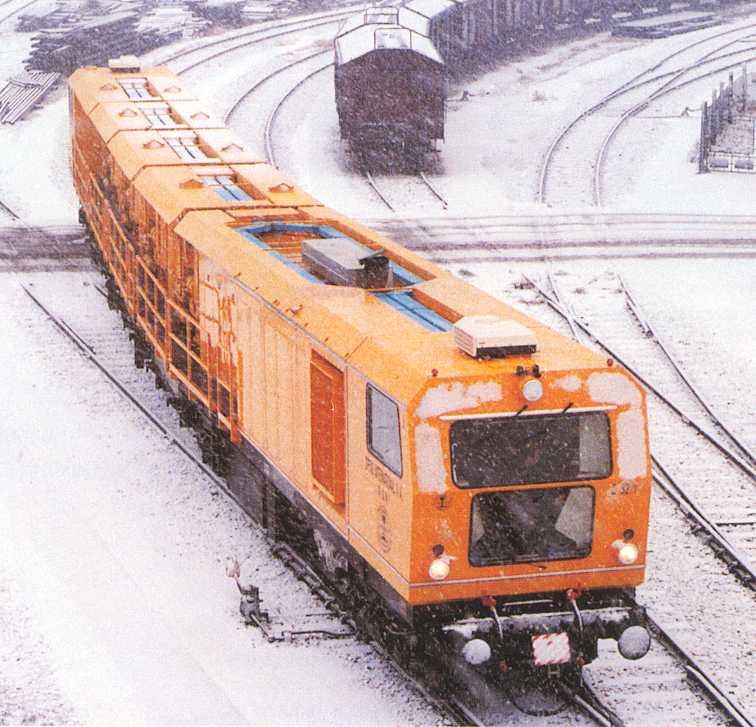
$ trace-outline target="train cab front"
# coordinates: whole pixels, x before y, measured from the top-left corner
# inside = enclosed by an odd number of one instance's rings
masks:
[[[651,483],[643,389],[625,372],[594,353],[556,337],[539,356],[534,335],[519,323],[499,327],[501,346],[478,346],[474,326],[469,340],[457,335],[478,375],[429,382],[415,409],[413,438],[416,482],[411,600],[440,624],[454,651],[475,668],[577,668],[596,658],[598,638],[615,638],[624,657],[641,658],[651,645],[642,610],[632,600],[634,588],[643,581]]]

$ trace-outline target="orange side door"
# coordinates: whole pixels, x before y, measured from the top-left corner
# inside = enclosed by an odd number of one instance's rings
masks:
[[[312,474],[318,484],[334,504],[339,505],[344,503],[346,476],[346,448],[344,378],[345,374],[313,350],[310,363],[311,405],[311,450]]]

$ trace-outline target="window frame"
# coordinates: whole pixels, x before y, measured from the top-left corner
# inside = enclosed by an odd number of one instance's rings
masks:
[[[201,162],[211,159],[202,148],[202,142],[197,135],[191,137],[187,136],[176,136],[162,137],[166,143],[182,161],[191,162]],[[194,150],[201,156],[195,156]]]
[[[604,476],[588,476],[574,479],[522,481],[516,482],[498,482],[494,484],[473,484],[465,485],[459,483],[455,466],[454,443],[452,432],[454,426],[464,420],[453,421],[448,429],[449,457],[450,472],[452,481],[457,488],[463,491],[478,490],[490,490],[494,488],[509,487],[528,487],[542,485],[555,485],[569,483],[600,482],[612,477],[615,467],[615,458],[613,448],[613,422],[608,412],[603,411],[589,412],[565,413],[560,416],[571,417],[577,417],[587,415],[603,414],[606,422],[607,439],[608,471]],[[560,415],[551,414],[534,414],[531,418],[552,417]],[[517,418],[501,416],[501,420],[511,420]]]
[[[594,485],[581,480],[580,484],[564,484],[558,483],[552,486],[541,487],[527,486],[516,486],[495,490],[483,490],[475,493],[470,499],[467,546],[467,560],[469,565],[474,568],[500,567],[510,565],[526,565],[553,562],[583,560],[590,557],[593,552],[594,538],[596,530],[597,489]],[[590,546],[585,554],[555,558],[527,559],[498,560],[486,563],[475,563],[471,560],[472,542],[474,519],[474,499],[488,495],[503,494],[514,492],[531,492],[539,490],[550,490],[563,489],[570,490],[588,488],[592,493],[592,503],[590,519],[591,529]]]
[[[399,404],[392,398],[386,394],[373,384],[367,382],[366,387],[366,446],[371,455],[390,471],[397,476],[401,478],[403,475],[403,453],[401,431],[401,414]],[[381,396],[393,405],[396,413],[396,421],[397,425],[396,429],[398,448],[398,471],[384,460],[383,456],[373,448],[372,437],[372,391]]]
[[[151,127],[159,129],[162,128],[177,126],[178,122],[174,118],[171,112],[171,108],[167,103],[162,106],[142,106],[138,108]]]
[[[226,201],[233,202],[248,202],[254,199],[239,183],[234,174],[199,174],[200,180],[205,187],[214,191],[219,196]],[[222,191],[225,191],[230,197],[223,196]]]

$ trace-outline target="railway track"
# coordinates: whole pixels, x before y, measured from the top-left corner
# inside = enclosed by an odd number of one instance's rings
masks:
[[[8,218],[14,221],[20,221],[21,219],[19,215],[11,208],[7,204],[0,200],[0,211]]]
[[[663,84],[661,88],[651,94],[647,98],[623,112],[604,139],[601,144],[594,164],[593,187],[593,199],[595,206],[601,207],[603,203],[602,183],[603,172],[608,154],[609,147],[617,136],[620,129],[631,119],[660,98],[671,94],[687,86],[712,77],[733,69],[740,68],[745,64],[753,61],[756,57],[752,52],[756,46],[741,50],[731,55],[739,55],[744,52],[751,53],[748,57],[739,60],[706,72],[691,79],[686,80],[674,85]],[[695,69],[704,63],[694,65]],[[680,76],[675,76],[675,81]]]
[[[694,678],[698,684],[693,694],[702,692],[721,715],[706,723],[752,725],[745,713],[728,697],[726,688],[717,685],[715,677],[691,656],[654,617],[654,629],[659,648],[652,649],[653,666],[633,670],[630,676],[625,660],[613,666],[610,658],[591,667],[587,684],[581,689],[568,689],[563,693],[568,709],[561,720],[557,714],[549,724],[575,724],[576,710],[581,711],[592,723],[616,726],[633,723],[634,713],[629,706],[650,698],[661,686],[666,695],[664,702],[676,719],[688,720],[688,724],[701,723],[703,715],[710,715],[702,701],[693,697],[687,680]],[[234,495],[198,456],[197,448],[185,432],[176,432],[175,422],[169,416],[163,395],[155,391],[150,376],[133,366],[133,351],[125,332],[113,326],[113,318],[104,314],[90,298],[97,297],[95,284],[86,287],[90,303],[71,305],[65,315],[49,306],[46,295],[33,289],[26,292],[54,324],[59,332],[71,341],[74,345],[165,438],[171,445],[176,447],[213,482],[215,486],[235,502]],[[517,716],[517,709],[510,706],[493,722],[457,696],[439,697],[430,693],[421,680],[405,671],[379,646],[378,651],[432,704],[459,724],[532,724],[528,714]],[[596,674],[602,674],[610,686],[609,695],[619,692],[631,695],[630,699],[619,704],[620,709],[602,694],[603,686],[596,687]],[[621,676],[623,690],[616,690],[615,668]],[[291,567],[284,555],[281,561]],[[630,714],[623,714],[622,709],[630,709]]]
[[[363,176],[379,200],[393,213],[399,212],[395,204],[391,202],[391,197],[400,195],[404,199],[411,199],[416,202],[416,190],[423,190],[430,193],[432,201],[440,203],[443,210],[448,209],[448,202],[424,172],[420,171],[415,175],[402,175],[392,178],[392,183],[397,189],[400,185],[403,189],[397,191],[393,194],[386,192],[376,181],[375,174],[369,170],[364,170]]]
[[[682,365],[671,352],[670,346],[663,341],[647,315],[643,310],[635,295],[633,295],[621,274],[619,280],[626,302],[627,307],[632,313],[645,336],[652,339],[660,349],[666,359],[679,375],[681,379],[714,423],[751,465],[756,464],[756,457],[753,452],[727,425],[723,423],[721,417],[714,411],[713,406],[692,381],[689,375],[684,372]]]
[[[611,345],[591,327],[573,315],[568,305],[558,300],[533,281],[528,279],[546,302],[563,318],[639,379],[656,400],[666,407],[665,415],[653,406],[653,398],[649,401],[650,419],[656,422],[661,415],[669,423],[667,412],[671,412],[710,444],[727,460],[724,468],[712,466],[711,457],[707,457],[708,468],[703,478],[697,466],[684,474],[686,485],[681,485],[669,468],[653,457],[655,483],[668,494],[703,537],[706,543],[727,565],[738,579],[750,589],[756,590],[756,575],[753,564],[756,553],[756,522],[749,507],[756,511],[756,505],[753,501],[753,486],[756,481],[756,474],[750,464],[725,447],[717,436],[705,429],[668,396],[661,392],[658,384],[651,384],[646,377],[617,352],[616,344]],[[711,497],[710,481],[718,482],[716,498]],[[729,518],[738,523],[727,532],[723,526]],[[734,519],[730,514],[735,503],[743,503],[743,508],[737,511]],[[733,464],[740,469],[740,473],[730,472],[726,464]],[[669,427],[670,436],[679,436],[677,426]],[[733,533],[741,542],[732,542]],[[742,548],[742,543],[751,544],[746,548]],[[708,504],[704,506],[698,504],[699,500]],[[659,369],[654,367],[658,379]]]
[[[546,253],[551,260],[653,258],[697,258],[744,259],[756,257],[756,244],[723,239],[728,233],[737,235],[756,226],[756,218],[737,218],[730,227],[719,216],[691,223],[685,215],[640,215],[636,222],[633,215],[604,214],[587,216],[580,215],[536,216],[457,219],[453,218],[385,219],[363,221],[370,227],[392,238],[401,239],[407,247],[427,255],[439,264],[458,265],[503,261],[510,262],[539,262]],[[0,228],[0,257],[6,260],[6,267],[15,262],[33,262],[45,258],[84,259],[88,254],[83,242],[87,232],[79,225],[26,227],[21,226],[17,224]],[[663,239],[665,235],[678,236],[681,228],[702,235],[700,240]],[[609,247],[601,232],[610,229],[614,236]],[[595,235],[596,239],[579,239],[588,233]]]
[[[30,0],[21,4],[10,12],[6,12],[7,6],[12,4],[15,0],[5,0],[5,2],[0,3],[0,13],[6,13],[4,14],[0,14],[0,24],[8,20],[19,13],[39,1],[37,0]]]
[[[540,262],[545,255],[555,260],[636,257],[719,257],[748,258],[756,256],[752,232],[756,217],[708,215],[598,212],[592,213],[565,213],[550,211],[544,214],[496,215],[463,219],[454,217],[422,217],[411,219],[362,219],[365,224],[390,237],[402,239],[404,245],[429,257],[440,264],[456,264],[513,261]]]
[[[279,96],[272,109],[268,114],[263,132],[265,158],[274,166],[278,166],[275,152],[274,129],[276,122],[286,102],[311,79],[333,67],[333,61],[325,63],[316,63],[317,67],[298,77],[294,82],[289,84],[285,93]],[[235,99],[223,115],[224,123],[231,125],[233,116],[242,109],[243,105],[256,92],[282,75],[294,69],[331,54],[330,50],[307,55],[276,68],[258,80]],[[411,179],[413,183],[418,182],[441,204],[443,209],[448,209],[448,203],[425,173],[421,171]],[[382,204],[392,212],[396,211],[389,198],[379,187],[374,174],[368,169],[363,172],[364,178]],[[406,184],[408,179],[402,176],[402,182]]]
[[[756,24],[749,24],[713,34],[689,44],[666,56],[616,88],[570,121],[551,143],[541,164],[535,200],[544,204],[550,200],[548,189],[549,177],[555,173],[557,153],[581,123],[595,116],[612,102],[639,90],[652,83],[660,82],[659,87],[625,110],[609,132],[601,135],[602,140],[596,157],[592,161],[592,186],[591,193],[594,205],[601,206],[601,180],[608,147],[625,121],[645,108],[652,102],[683,87],[734,67],[743,62],[743,58],[737,63],[725,65],[695,78],[676,84],[676,82],[691,71],[713,62],[748,52],[749,48],[739,48],[731,54],[715,56],[726,48],[738,45],[743,38],[751,34]],[[649,76],[672,60],[702,45],[736,33],[741,34],[741,38],[723,44],[699,57],[694,61],[669,71]],[[597,132],[591,129],[589,138],[591,143]],[[586,161],[591,159],[590,154],[586,154]],[[574,176],[574,167],[570,172]]]
[[[157,55],[154,62],[160,65],[169,64],[196,54],[201,57],[193,59],[184,67],[175,71],[180,75],[237,50],[244,49],[253,45],[305,30],[310,30],[339,23],[353,14],[362,10],[362,5],[353,7],[309,15],[303,18],[296,18],[268,22],[257,25],[252,29],[245,29],[211,40],[205,40],[171,52],[166,55]],[[215,49],[208,55],[200,55],[211,49]],[[239,44],[240,40],[245,41]]]
[[[13,221],[23,224],[6,227],[0,226],[0,272],[65,271],[84,270],[91,269],[90,250],[86,231],[82,226],[58,227],[37,227],[28,225],[16,216]]]

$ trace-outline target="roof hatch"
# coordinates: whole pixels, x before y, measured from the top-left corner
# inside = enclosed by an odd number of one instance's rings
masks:
[[[506,320],[493,315],[471,315],[462,318],[454,325],[455,343],[462,351],[475,358],[498,358],[510,355],[529,354],[536,352],[536,338],[533,332],[525,326],[513,320]]]

